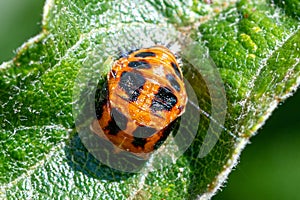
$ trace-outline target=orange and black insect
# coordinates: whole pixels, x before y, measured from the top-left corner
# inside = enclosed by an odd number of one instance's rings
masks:
[[[158,148],[168,136],[170,131],[170,124],[184,113],[187,100],[187,96],[182,73],[175,56],[169,49],[163,46],[152,46],[154,47],[140,49],[123,56],[114,62],[107,76],[107,96],[96,109],[97,119],[92,122],[91,127],[92,131],[101,137],[107,139],[120,149],[137,154],[142,153],[149,153]]]

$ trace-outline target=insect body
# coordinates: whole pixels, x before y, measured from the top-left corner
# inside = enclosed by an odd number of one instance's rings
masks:
[[[96,110],[97,118],[91,125],[92,131],[102,137],[107,139],[120,149],[134,153],[148,153],[158,148],[166,138],[170,131],[170,124],[184,112],[187,101],[187,96],[182,73],[174,55],[170,50],[162,46],[152,46],[154,47],[140,49],[120,58],[116,60],[107,76],[107,97]]]

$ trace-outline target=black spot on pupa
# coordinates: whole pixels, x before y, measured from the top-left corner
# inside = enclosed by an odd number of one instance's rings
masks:
[[[135,69],[147,69],[151,68],[150,64],[146,61],[132,61],[128,63],[128,66]]]
[[[155,94],[155,96],[150,107],[152,111],[157,112],[155,111],[160,111],[165,110],[169,111],[176,105],[177,101],[177,97],[173,94],[171,90],[165,87],[160,87],[157,94]]]
[[[178,65],[173,62],[171,62],[171,66],[172,66],[177,76],[181,79],[182,79],[182,77],[178,67]]]
[[[128,120],[127,117],[122,114],[118,109],[114,108],[112,108],[111,111],[111,116],[113,120],[114,120],[116,125],[118,126],[120,130],[124,130],[126,129]]]
[[[101,118],[103,114],[104,106],[106,106],[107,101],[105,100],[101,101],[103,102],[96,102],[95,106],[96,116],[96,117],[98,120],[101,119]]]
[[[154,57],[157,55],[155,53],[151,52],[142,52],[137,54],[133,57],[143,57],[141,58],[150,57]]]
[[[153,128],[145,126],[141,126],[137,127],[133,133],[133,136],[139,138],[147,138],[151,136],[156,132],[157,132],[157,130]]]
[[[140,91],[143,87],[146,81],[145,79],[140,73],[136,72],[129,72],[126,71],[122,72],[120,80],[119,85],[127,94],[129,96],[129,100],[132,101],[136,101],[136,100],[140,94]]]
[[[104,106],[106,106],[107,102],[108,91],[107,82],[106,82],[103,84],[99,83],[96,90],[95,95],[95,110],[97,119],[99,119],[101,118],[103,114]]]
[[[166,77],[170,83],[173,88],[179,92],[181,88],[180,87],[179,83],[176,81],[174,76],[170,74],[167,74]]]
[[[106,130],[108,130],[108,133],[111,135],[117,135],[121,130],[117,124],[116,123],[114,119],[110,119],[107,126],[103,129]]]
[[[134,141],[133,139],[132,143],[135,147],[139,147],[144,148],[144,147],[147,142],[147,138],[140,138],[134,137]]]
[[[138,98],[141,92],[142,88],[142,85],[141,87],[133,91],[133,92],[130,96],[129,101],[133,102],[137,101]]]
[[[178,119],[177,117],[177,119],[170,123],[167,127],[163,129],[163,133],[161,138],[160,136],[160,139],[156,142],[154,146],[154,150],[158,149],[164,142],[167,138],[172,130],[173,130]]]

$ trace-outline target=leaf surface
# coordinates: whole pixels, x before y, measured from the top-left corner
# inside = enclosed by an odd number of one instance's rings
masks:
[[[263,1],[241,1],[235,4],[230,1],[221,3],[217,1],[212,4],[193,1],[162,1],[150,0],[142,3],[138,1],[89,1],[47,0],[44,7],[43,30],[41,34],[31,39],[20,48],[14,60],[4,63],[0,67],[0,110],[1,138],[0,169],[1,197],[9,199],[51,199],[55,198],[86,199],[193,199],[197,197],[208,199],[217,191],[236,162],[241,151],[249,140],[265,122],[277,105],[295,91],[299,84],[300,65],[299,61],[300,47],[299,14],[296,8],[300,4],[296,1],[292,1],[291,10],[275,0],[275,4]],[[89,76],[104,80],[107,70],[104,64],[109,56],[117,54],[116,46],[139,44],[146,40],[154,43],[167,41],[163,36],[159,42],[153,30],[166,30],[166,38],[188,33],[207,49],[219,72],[224,83],[228,106],[224,128],[217,143],[207,156],[202,158],[198,156],[200,148],[203,143],[210,118],[203,116],[195,139],[187,151],[174,163],[152,172],[145,167],[140,173],[128,173],[117,171],[102,164],[91,155],[83,145],[76,131],[72,111],[74,87],[78,74],[83,72],[90,73],[89,68],[95,68],[99,70]],[[190,78],[198,98],[203,100],[204,110],[208,110],[212,106],[204,100],[210,97],[205,92],[205,87],[200,84],[198,79],[192,79],[194,73],[185,67],[184,76]],[[197,50],[194,53],[201,57],[203,52]]]

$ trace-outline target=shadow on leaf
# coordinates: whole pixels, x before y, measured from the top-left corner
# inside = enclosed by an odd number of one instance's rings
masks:
[[[134,173],[122,172],[119,171],[111,168],[99,162],[93,155],[89,153],[82,143],[80,137],[76,134],[70,141],[69,145],[65,147],[65,153],[67,157],[69,166],[75,171],[79,171],[90,177],[91,177],[103,180],[114,181],[119,181],[124,180],[134,175]]]

